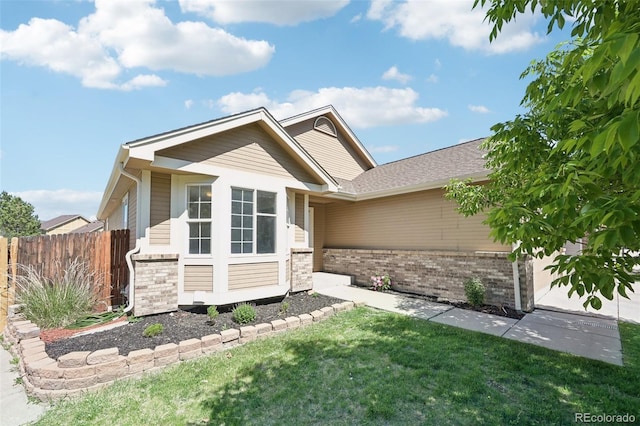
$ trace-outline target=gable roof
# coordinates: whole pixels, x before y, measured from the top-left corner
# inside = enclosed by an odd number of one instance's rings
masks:
[[[344,120],[332,105],[328,105],[323,107],[296,115],[279,121],[280,123],[285,129],[293,125],[315,117],[330,116],[333,123],[337,123],[340,129],[348,138],[352,146],[361,158],[367,163],[369,167],[374,168],[378,165],[376,162]]]
[[[83,220],[87,223],[91,222],[85,218],[81,215],[75,214],[69,215],[61,215],[49,220],[41,221],[41,230],[48,231],[57,228],[63,225],[79,218]]]
[[[342,193],[348,194],[358,200],[379,197],[420,190],[437,188],[445,185],[453,178],[482,180],[487,177],[489,170],[485,168],[484,151],[480,149],[480,144],[485,140],[482,138],[463,143],[381,165],[364,172],[351,181],[339,181]]]
[[[288,134],[280,124],[264,107],[255,109],[162,133],[128,142],[122,145],[119,150],[98,211],[98,218],[102,219],[112,194],[122,175],[121,168],[131,163],[155,165],[157,161],[156,152],[247,125],[257,123],[266,131],[314,176],[322,182],[323,190],[329,192],[334,192],[338,190],[338,184],[318,163],[315,159],[308,154],[293,137]]]

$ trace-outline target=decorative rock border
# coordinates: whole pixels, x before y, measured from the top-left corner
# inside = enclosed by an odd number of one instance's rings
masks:
[[[218,334],[211,334],[198,339],[190,339],[177,343],[171,343],[157,346],[153,349],[143,349],[132,351],[126,356],[120,355],[118,347],[94,351],[72,352],[62,356],[55,360],[49,357],[45,350],[45,344],[40,338],[40,329],[34,324],[15,315],[10,316],[3,334],[5,341],[11,344],[10,352],[20,359],[19,368],[26,391],[44,402],[74,396],[102,388],[121,378],[138,377],[146,373],[153,373],[178,362],[191,360],[246,343],[310,325],[328,318],[339,312],[350,310],[355,306],[364,306],[364,303],[346,301],[305,314],[275,320],[270,322],[224,330]]]

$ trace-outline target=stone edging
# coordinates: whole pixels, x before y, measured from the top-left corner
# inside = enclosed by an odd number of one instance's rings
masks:
[[[346,301],[305,314],[279,319],[266,323],[224,330],[220,333],[173,343],[157,346],[153,349],[143,349],[132,351],[126,356],[120,355],[117,347],[99,350],[92,352],[72,352],[62,356],[55,360],[49,357],[45,351],[45,344],[40,338],[40,329],[34,324],[15,315],[9,317],[4,333],[4,340],[11,344],[9,351],[20,360],[18,365],[24,385],[28,393],[43,401],[50,401],[78,395],[107,386],[116,380],[124,378],[138,377],[145,373],[156,372],[171,364],[193,359],[259,339],[302,327],[326,319],[339,312],[350,310],[355,306],[364,306],[364,303]]]

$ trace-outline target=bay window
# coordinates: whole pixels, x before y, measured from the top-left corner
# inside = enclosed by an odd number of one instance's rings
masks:
[[[264,254],[275,253],[276,227],[276,193],[239,188],[232,188],[231,211],[231,254]]]

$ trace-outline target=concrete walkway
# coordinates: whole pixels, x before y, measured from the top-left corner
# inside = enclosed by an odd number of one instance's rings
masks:
[[[16,380],[20,377],[15,364],[10,364],[13,357],[9,352],[0,346],[0,425],[5,426],[18,426],[27,424],[36,421],[43,414],[47,407],[44,403],[29,402],[23,384],[16,384]]]
[[[547,348],[618,365],[623,365],[621,343],[616,320],[570,313],[564,313],[537,309],[520,320],[513,319],[456,308],[449,305],[430,302],[419,298],[394,294],[377,292],[342,284],[333,285],[327,280],[318,286],[313,285],[319,293],[345,300],[365,302],[368,306],[388,311],[412,316],[435,322],[542,346]]]

